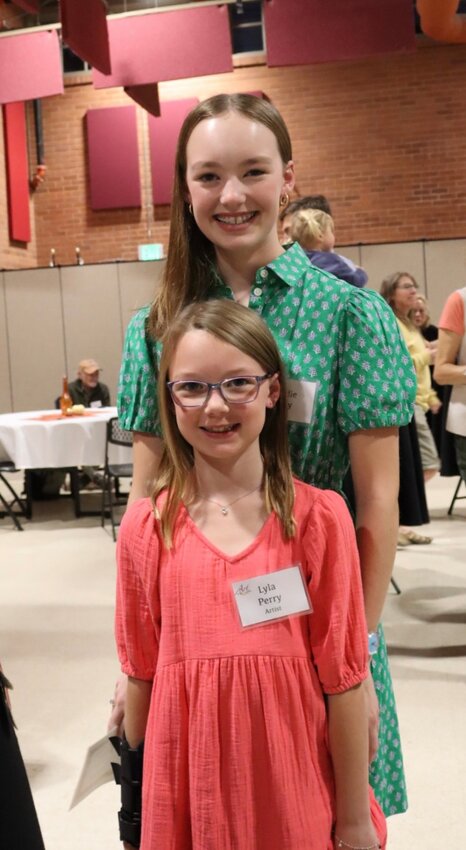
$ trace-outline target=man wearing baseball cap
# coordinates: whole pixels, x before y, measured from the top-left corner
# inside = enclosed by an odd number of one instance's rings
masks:
[[[98,380],[102,369],[94,359],[89,358],[81,360],[78,367],[77,380],[69,383],[69,393],[74,404],[81,404],[87,407],[97,408],[111,406],[109,388]]]

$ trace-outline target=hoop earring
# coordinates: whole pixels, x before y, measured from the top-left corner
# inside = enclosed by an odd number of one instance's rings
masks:
[[[189,213],[192,217],[193,214],[192,204],[188,204],[188,209]]]
[[[289,195],[285,192],[280,198],[280,207],[285,208],[289,203]]]

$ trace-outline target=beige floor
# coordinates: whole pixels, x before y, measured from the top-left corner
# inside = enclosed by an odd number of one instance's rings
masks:
[[[117,669],[112,634],[114,583],[114,544],[95,519],[72,519],[69,501],[39,506],[36,517],[21,534],[13,530],[8,520],[0,520],[0,656],[15,685],[14,706],[22,749],[30,776],[47,850],[117,850],[115,811],[119,802],[116,786],[102,786],[71,812],[67,810],[87,745],[97,739],[104,730]],[[435,850],[464,846],[466,831],[466,660],[466,501],[458,504],[452,519],[445,516],[454,486],[454,479],[439,479],[428,486],[434,538],[432,546],[412,546],[397,553],[395,576],[403,590],[402,595],[389,594],[384,619],[399,710],[410,800],[409,813],[389,819],[390,848],[401,850]]]

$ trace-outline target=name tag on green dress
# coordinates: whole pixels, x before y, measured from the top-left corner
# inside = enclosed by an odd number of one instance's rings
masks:
[[[310,424],[312,417],[318,385],[318,382],[302,381],[287,379],[287,388],[288,420],[299,423]]]

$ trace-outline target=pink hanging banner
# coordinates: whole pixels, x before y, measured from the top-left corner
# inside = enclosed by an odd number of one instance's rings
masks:
[[[0,38],[0,103],[6,103],[31,100],[63,93],[64,89],[60,45],[57,30],[43,31]]]
[[[233,69],[228,11],[226,6],[211,6],[168,12],[161,12],[131,17],[114,18],[108,21],[112,73],[106,76],[93,69],[93,83],[96,88],[141,85],[158,82],[228,72]]]
[[[74,53],[104,74],[111,74],[111,68],[108,30],[106,12],[102,0],[80,0],[78,4],[75,0],[61,0],[60,5],[61,10],[62,32],[64,42],[71,48]]]
[[[29,202],[29,189],[28,160],[25,109],[24,103],[10,103],[3,106],[3,114],[8,205],[9,235],[11,240],[25,242],[29,242],[31,238]]]
[[[137,207],[141,206],[141,197],[138,141],[137,134],[136,108],[133,106],[96,109],[89,110],[86,114],[87,140],[90,183],[91,209],[96,210]]]
[[[267,50],[267,62],[269,66],[299,65],[361,58],[375,55],[415,49],[415,29],[412,0],[332,0],[264,0],[264,22]]]
[[[184,100],[161,102],[161,115],[157,118],[150,116],[148,120],[149,128],[149,135],[153,200],[155,205],[171,204],[176,146],[180,129],[186,116],[199,101],[195,99],[184,99]]]
[[[135,101],[140,106],[152,115],[157,117],[160,116],[160,104],[157,84],[146,84],[148,85],[131,86],[125,87],[125,93]]]

